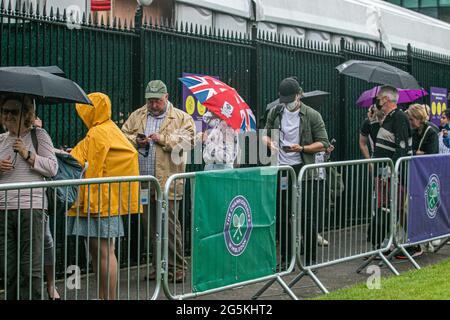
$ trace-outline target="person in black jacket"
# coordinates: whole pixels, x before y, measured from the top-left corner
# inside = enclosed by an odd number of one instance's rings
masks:
[[[389,158],[395,163],[399,158],[411,155],[412,136],[411,129],[408,119],[404,112],[398,108],[397,104],[399,96],[397,89],[390,86],[382,86],[379,91],[376,98],[376,108],[386,114],[377,135],[374,151],[372,158]],[[376,196],[376,208],[375,212],[372,216],[368,230],[368,239],[372,244],[374,249],[380,249],[387,243],[390,227],[390,215],[385,213],[390,212],[390,197],[386,196],[390,193],[390,166],[384,166],[380,167],[376,166],[372,171],[374,175],[374,184]],[[399,193],[400,201],[399,208],[403,208],[404,199],[404,195]],[[405,186],[405,180],[402,176],[399,181],[401,186]],[[400,209],[398,213],[399,218],[403,216],[403,211]]]
[[[406,111],[412,130],[412,147],[414,155],[435,154],[439,153],[439,133],[435,126],[430,124],[428,121],[428,117],[425,105],[416,104],[412,104]]]

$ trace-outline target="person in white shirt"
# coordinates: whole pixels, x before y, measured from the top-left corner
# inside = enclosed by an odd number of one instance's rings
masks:
[[[210,112],[207,112],[203,117],[204,122],[211,128],[202,134],[202,138],[204,142],[203,154],[203,158],[205,162],[205,171],[213,170],[232,169],[234,168],[234,163],[238,154],[238,135],[226,122]]]

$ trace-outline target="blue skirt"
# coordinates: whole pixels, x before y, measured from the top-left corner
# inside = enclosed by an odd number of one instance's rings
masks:
[[[89,219],[86,217],[68,217],[67,226],[67,235],[70,235],[88,237],[112,238],[123,237],[124,235],[124,231],[123,222],[121,216],[113,216],[111,217],[98,218],[96,217],[90,217]]]

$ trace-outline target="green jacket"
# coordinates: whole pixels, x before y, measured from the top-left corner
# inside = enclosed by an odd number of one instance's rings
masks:
[[[303,103],[301,103],[299,118],[301,131],[300,134],[300,145],[303,146],[309,145],[315,142],[321,142],[325,148],[329,148],[330,144],[323,119],[319,112],[308,106]],[[284,105],[280,104],[271,109],[268,114],[265,128],[267,131],[267,136],[271,137],[270,129],[281,129],[281,120],[284,108]],[[304,164],[311,164],[315,163],[315,154],[302,153],[302,159]]]

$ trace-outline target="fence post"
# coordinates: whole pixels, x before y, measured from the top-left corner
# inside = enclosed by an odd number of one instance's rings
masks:
[[[339,122],[341,125],[338,134],[340,141],[337,141],[337,148],[339,157],[338,161],[344,161],[347,153],[348,146],[347,141],[347,134],[346,130],[348,122],[347,119],[348,113],[346,109],[347,108],[346,103],[346,80],[344,75],[339,74],[339,111],[340,109],[339,116]],[[341,36],[340,43],[340,47],[339,51],[342,58],[342,63],[346,61],[345,49],[346,43],[345,39]]]
[[[133,81],[132,90],[132,106],[134,110],[142,106],[142,104],[144,93],[144,70],[143,72],[144,63],[143,59],[144,57],[143,53],[144,47],[144,32],[142,27],[143,15],[143,9],[142,5],[138,5],[136,9],[135,16],[135,29],[134,31],[136,35],[135,39],[133,40],[132,53],[133,58],[132,61],[132,77]]]
[[[412,62],[413,58],[412,51],[412,47],[410,43],[408,43],[407,48],[407,72],[411,74],[412,76]]]
[[[250,104],[254,106],[255,115],[259,128],[263,127],[265,126],[261,122],[263,110],[261,109],[260,102],[259,89],[258,91],[260,78],[259,69],[259,65],[258,61],[259,57],[259,45],[257,44],[258,30],[256,23],[251,26],[251,37],[253,50],[251,56],[251,72],[250,79],[252,79],[250,82]]]

